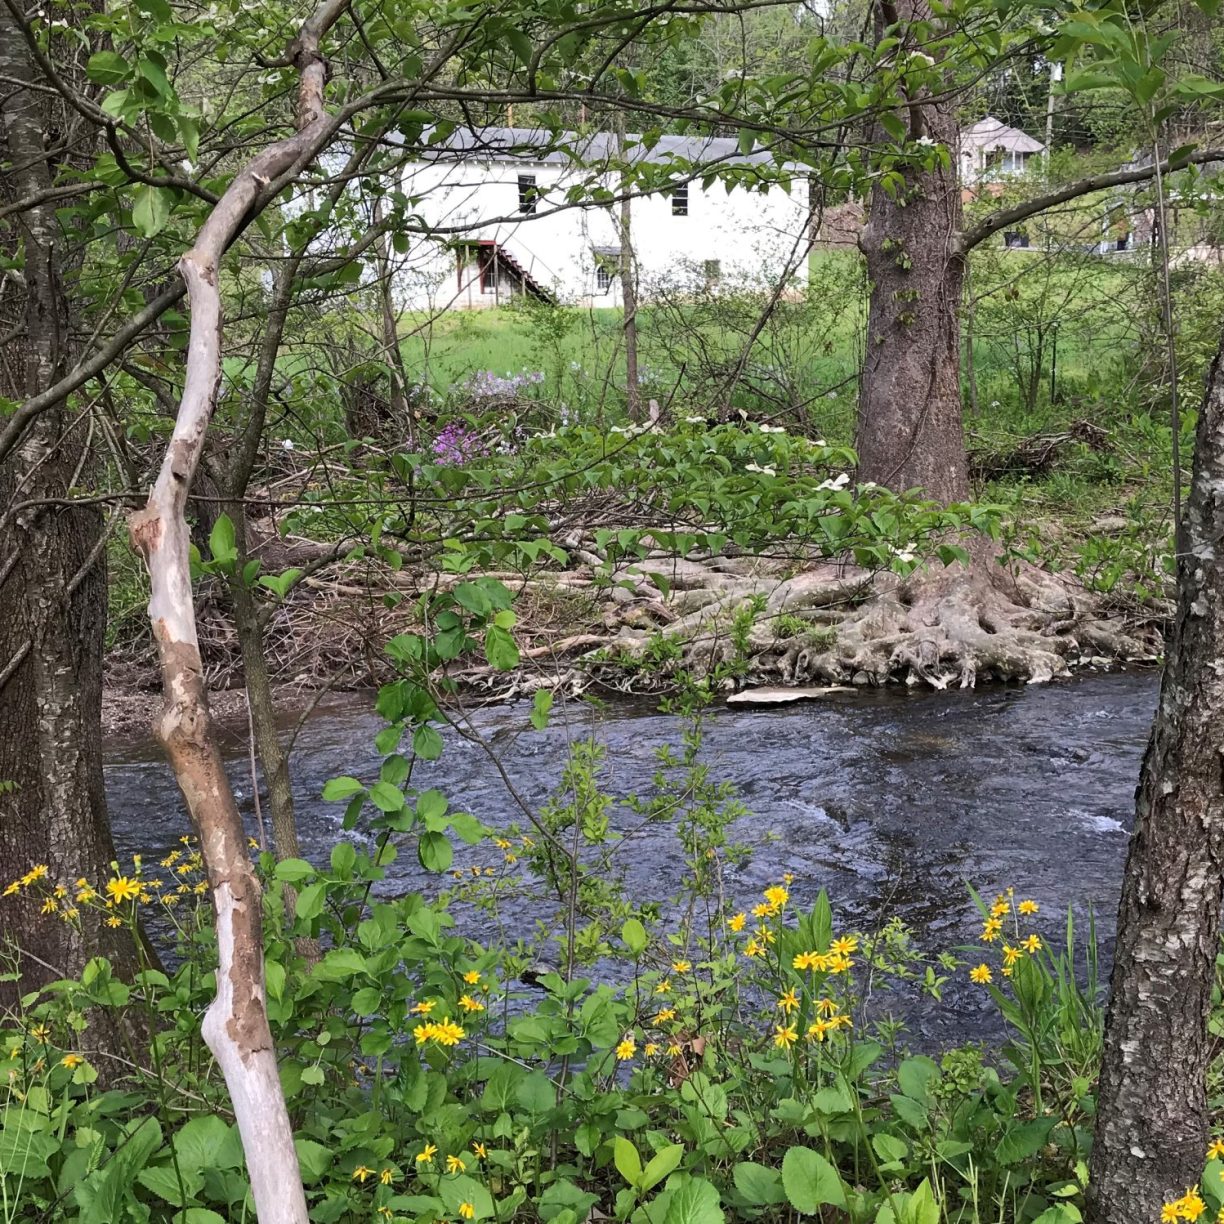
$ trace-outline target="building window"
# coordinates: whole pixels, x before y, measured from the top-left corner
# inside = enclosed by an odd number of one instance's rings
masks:
[[[597,250],[594,255],[595,263],[595,280],[597,292],[606,293],[610,290],[619,271],[620,251],[611,249]]]
[[[709,284],[713,284],[719,282],[721,278],[721,264],[719,260],[708,259],[703,262],[703,272],[705,280]]]
[[[685,183],[678,186],[673,190],[671,198],[671,211],[673,216],[687,217],[689,213],[689,185]]]
[[[535,175],[518,175],[518,209],[521,214],[534,214],[536,210],[538,195]]]

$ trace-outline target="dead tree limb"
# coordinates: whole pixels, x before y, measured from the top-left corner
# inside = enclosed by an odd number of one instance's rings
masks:
[[[222,312],[219,285],[219,260],[270,182],[297,169],[313,156],[331,124],[322,104],[327,70],[318,45],[346,8],[349,0],[322,0],[286,53],[300,73],[296,134],[267,148],[238,173],[208,217],[179,266],[189,295],[191,315],[186,377],[173,433],[146,508],[131,517],[130,534],[148,569],[151,586],[149,609],[163,679],[164,707],[157,729],[197,829],[215,907],[218,950],[217,994],[204,1019],[203,1035],[224,1074],[242,1139],[259,1224],[307,1224],[305,1198],[266,1011],[260,889],[251,866],[242,821],[227,778],[211,722],[198,643],[191,585],[186,502],[213,412],[221,376]]]

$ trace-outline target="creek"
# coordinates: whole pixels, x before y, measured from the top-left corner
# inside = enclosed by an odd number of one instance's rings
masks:
[[[726,871],[725,888],[738,909],[755,904],[763,888],[791,871],[793,903],[805,908],[826,888],[841,926],[871,931],[896,914],[930,952],[974,943],[981,923],[965,883],[990,896],[1008,886],[1041,903],[1036,928],[1049,940],[1061,939],[1069,906],[1081,924],[1094,912],[1103,973],[1107,971],[1136,781],[1158,690],[1157,672],[1087,674],[1064,684],[945,693],[872,690],[775,708],[720,708],[708,717],[702,754],[712,780],[731,782],[750,814],[736,821],[729,835],[756,847],[747,861]],[[532,729],[527,704],[488,706],[469,715],[486,747],[449,733],[442,757],[418,770],[412,784],[443,790],[452,805],[497,828],[524,819],[491,757],[495,755],[522,800],[536,809],[559,783],[572,741],[594,732],[605,748],[601,782],[612,796],[649,793],[659,746],[679,743],[680,723],[636,701],[595,710],[583,702],[557,706],[545,732]],[[340,836],[343,805],[322,802],[320,788],[333,775],[376,778],[379,759],[371,741],[381,724],[366,697],[345,696],[323,702],[302,725],[291,755],[300,835],[305,856],[322,865]],[[184,806],[159,749],[150,739],[109,744],[105,777],[117,851],[160,857],[189,829]],[[662,902],[675,893],[683,871],[682,850],[669,824],[647,824],[614,806],[611,827],[635,830],[616,861],[631,897]],[[998,1035],[986,992],[959,980],[949,985],[943,1006],[901,1005],[925,1042]],[[227,732],[226,752],[232,778],[252,834],[256,832],[245,736]],[[392,865],[384,889],[436,893],[454,881],[426,874],[406,852]],[[510,937],[527,936],[540,912],[538,900],[502,916]],[[491,940],[489,919],[462,904],[456,911],[461,933]],[[494,847],[456,845],[455,868],[500,861]]]

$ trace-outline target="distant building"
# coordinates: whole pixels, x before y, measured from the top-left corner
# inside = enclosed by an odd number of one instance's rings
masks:
[[[1043,153],[1046,145],[1021,130],[1011,127],[991,115],[962,130],[960,138],[960,169],[962,186],[971,188],[1000,179],[1005,176],[1024,173],[1033,155]]]
[[[656,285],[704,291],[740,277],[788,276],[798,293],[806,284],[806,261],[800,254],[809,217],[808,183],[796,166],[793,180],[778,182],[773,155],[759,151],[744,153],[735,139],[665,135],[649,148],[640,135],[627,134],[623,156],[613,133],[553,133],[530,128],[459,128],[409,166],[402,185],[430,236],[415,240],[396,282],[396,296],[413,309],[479,309],[506,303],[522,295],[583,306],[621,306],[619,203],[611,200],[619,189],[618,159],[673,168],[672,186],[631,201],[631,243],[641,298],[648,301]],[[761,190],[702,183],[702,173],[724,167],[763,185]]]

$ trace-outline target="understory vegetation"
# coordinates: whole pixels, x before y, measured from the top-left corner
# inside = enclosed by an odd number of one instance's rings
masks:
[[[778,849],[730,843],[727,829],[744,807],[708,770],[701,744],[710,686],[692,683],[676,706],[685,727],[682,743],[660,751],[654,789],[634,802],[637,828],[666,824],[684,852],[684,893],[673,897],[633,897],[617,884],[616,864],[635,853],[634,822],[611,821],[597,743],[577,741],[553,799],[522,826],[490,828],[473,814],[453,811],[442,791],[412,787],[413,762],[437,756],[432,701],[414,665],[380,693],[382,766],[374,778],[334,777],[323,796],[344,806],[343,834],[323,867],[252,850],[263,885],[267,1006],[313,1221],[539,1220],[567,1224],[593,1217],[652,1224],[719,1224],[727,1218],[928,1224],[1009,1221],[1074,1224],[1081,1219],[1103,1017],[1093,935],[1007,884],[971,900],[981,911],[980,943],[970,948],[922,948],[895,918],[863,931],[839,923],[829,899],[781,868],[759,897],[731,900],[725,870],[752,855],[776,862]],[[200,1016],[215,990],[215,936],[200,854],[187,836],[179,846],[114,866],[109,878],[60,884],[38,863],[8,887],[41,900],[41,922],[73,924],[100,910],[109,923],[154,931],[163,955],[124,980],[100,957],[79,976],[28,994],[1,1036],[0,1176],[6,1219],[215,1223],[252,1218],[242,1151],[221,1078],[201,1039]],[[990,995],[998,1018],[986,1040],[933,1052],[905,1019],[919,997],[936,1006],[972,991]],[[536,897],[537,929],[515,940],[483,945],[456,932],[456,911],[499,929],[527,895]],[[437,899],[387,892],[386,870],[404,853],[451,884]],[[1214,1148],[1202,1182],[1203,1211],[1224,1195]],[[94,1034],[112,1024],[127,1034],[122,1054],[98,1051]],[[542,731],[552,702],[540,693],[531,720]]]

